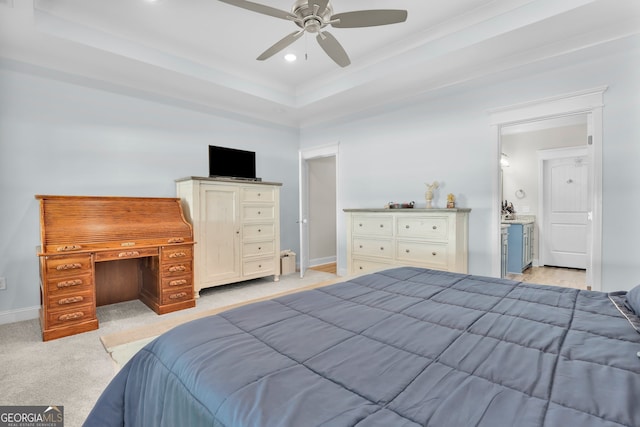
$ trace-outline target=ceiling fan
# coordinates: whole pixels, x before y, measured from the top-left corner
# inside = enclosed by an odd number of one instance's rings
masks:
[[[317,33],[316,39],[321,47],[333,61],[342,67],[348,66],[351,62],[345,50],[332,34],[322,29],[329,25],[335,28],[352,28],[378,26],[398,23],[406,21],[407,15],[407,10],[363,10],[334,14],[330,0],[296,0],[290,12],[257,3],[244,0],[219,0],[225,3],[259,13],[282,19],[293,21],[301,29],[289,34],[262,53],[256,60],[265,60],[287,47],[307,32],[312,34]]]

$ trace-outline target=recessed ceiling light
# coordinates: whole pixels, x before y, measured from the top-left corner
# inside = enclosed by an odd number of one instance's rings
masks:
[[[292,53],[289,53],[285,55],[284,58],[287,62],[292,62],[296,61],[297,57],[296,55]]]

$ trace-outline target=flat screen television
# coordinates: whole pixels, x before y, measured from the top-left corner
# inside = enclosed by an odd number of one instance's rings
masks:
[[[258,180],[256,177],[255,156],[255,152],[210,145],[209,148],[209,177],[226,177],[239,179]]]

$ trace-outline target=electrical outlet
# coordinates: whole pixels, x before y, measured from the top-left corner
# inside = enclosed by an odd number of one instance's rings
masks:
[[[5,277],[0,277],[0,290],[6,290],[6,281]]]

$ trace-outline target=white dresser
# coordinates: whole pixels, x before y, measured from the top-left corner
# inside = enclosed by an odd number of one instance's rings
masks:
[[[176,181],[177,197],[181,198],[185,214],[193,226],[195,242],[194,255],[194,290],[198,296],[200,289],[273,275],[275,281],[279,280],[280,272],[280,216],[279,199],[280,183],[256,182],[217,178],[187,177]]]
[[[462,273],[468,273],[468,218],[470,209],[345,209],[347,216],[347,257],[349,275],[400,265],[415,266]]]

